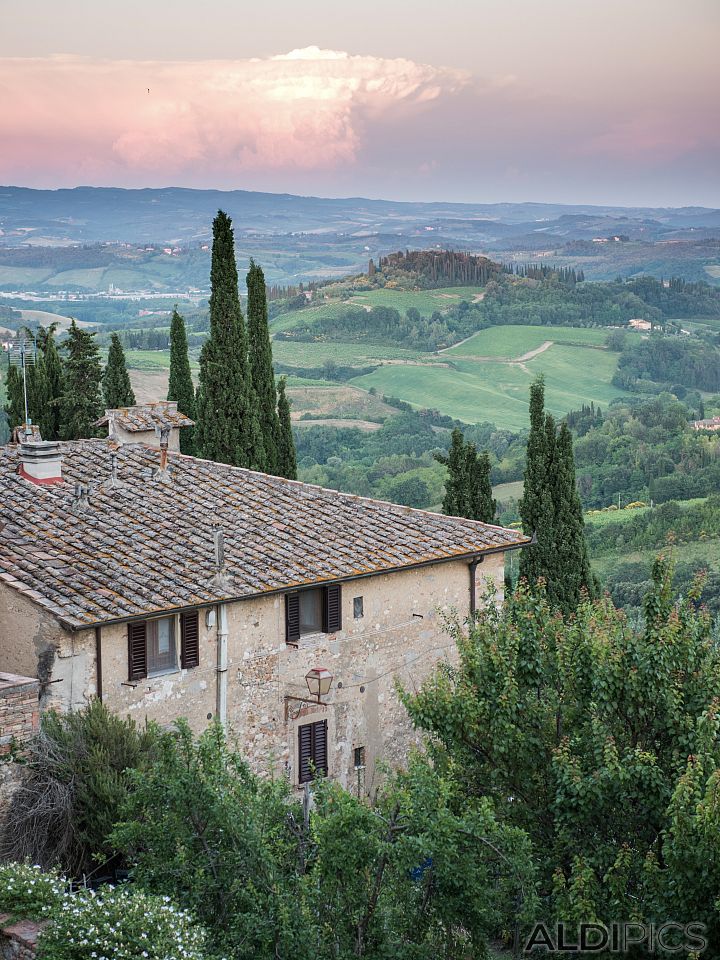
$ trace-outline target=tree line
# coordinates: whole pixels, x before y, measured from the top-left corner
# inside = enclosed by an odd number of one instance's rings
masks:
[[[262,269],[252,261],[247,276],[248,312],[247,325],[241,310],[231,220],[220,210],[214,221],[211,269],[210,332],[201,349],[198,390],[193,385],[188,353],[187,334],[182,316],[174,309],[169,338],[171,358],[167,399],[177,401],[179,410],[197,422],[194,429],[181,431],[181,450],[213,460],[295,479],[297,471],[289,403],[283,378],[276,387],[268,325],[266,286]],[[55,339],[55,325],[38,332],[38,363],[27,370],[29,417],[39,425],[43,438],[70,440],[97,435],[95,424],[105,408],[119,408],[136,404],[119,335],[111,333],[107,362],[103,371],[96,335],[81,328],[73,321],[59,351]],[[22,374],[16,366],[9,366],[6,411],[12,428],[25,421]]]

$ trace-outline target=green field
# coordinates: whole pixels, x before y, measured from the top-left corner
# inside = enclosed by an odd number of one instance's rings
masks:
[[[350,300],[351,305],[376,307],[380,306],[392,307],[403,313],[413,306],[424,316],[429,316],[435,311],[442,311],[464,300],[471,301],[482,294],[482,288],[474,287],[448,287],[421,291],[408,291],[386,288],[368,291],[359,291],[351,295]]]
[[[554,345],[533,359],[521,364],[463,359],[452,360],[452,367],[438,364],[412,365],[387,365],[352,382],[367,389],[374,386],[378,392],[404,400],[417,408],[432,407],[468,423],[493,422],[499,427],[515,430],[527,428],[529,385],[537,375],[544,372],[546,379],[546,403],[549,411],[559,416],[590,402],[606,406],[611,400],[625,394],[610,383],[617,363],[617,354],[581,346]]]
[[[684,543],[671,549],[676,559],[685,563],[697,563],[705,565],[707,570],[714,572],[720,570],[720,539],[709,539],[702,542]],[[592,558],[592,566],[602,579],[619,563],[633,563],[642,562],[647,566],[648,578],[654,561],[658,554],[667,551],[656,548],[651,548],[647,550],[625,553],[621,555],[613,554]]]
[[[371,360],[419,359],[432,360],[434,355],[421,353],[408,349],[378,344],[335,342],[309,342],[274,340],[272,346],[274,360],[293,366],[318,367],[330,359],[339,365],[361,366],[368,365]]]
[[[608,335],[608,329],[563,327],[544,327],[525,325],[495,326],[481,331],[466,341],[442,352],[444,356],[518,358],[530,351],[540,348],[544,343],[551,341],[556,344],[566,344],[603,347]]]

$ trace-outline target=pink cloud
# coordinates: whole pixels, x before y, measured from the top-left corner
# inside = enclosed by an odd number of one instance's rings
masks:
[[[0,60],[0,88],[4,104],[0,161],[0,177],[6,180],[10,171],[53,165],[116,176],[125,173],[163,175],[168,182],[189,170],[233,174],[269,169],[326,170],[355,161],[363,127],[398,105],[426,104],[467,84],[467,76],[459,72],[418,64],[408,60],[358,56],[313,47],[264,60],[183,62],[95,61],[80,57]]]

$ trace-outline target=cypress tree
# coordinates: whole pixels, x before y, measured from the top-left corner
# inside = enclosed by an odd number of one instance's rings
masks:
[[[572,435],[567,423],[563,422],[557,435],[555,466],[553,477],[553,496],[555,512],[555,539],[556,573],[549,596],[554,605],[567,614],[577,609],[584,589],[592,596],[596,593],[596,582],[591,570],[584,530],[584,521],[581,500],[577,490]]]
[[[528,439],[523,495],[518,505],[524,533],[529,536],[536,534],[538,543],[520,552],[519,575],[533,585],[540,578],[548,578],[548,557],[552,561],[554,519],[552,498],[548,480],[548,465],[553,454],[548,448],[544,399],[544,379],[541,375],[530,387],[530,431]]]
[[[63,345],[67,355],[63,368],[62,392],[60,402],[61,439],[75,439],[95,436],[95,422],[102,414],[102,400],[101,391],[102,369],[98,348],[95,342],[95,334],[80,329],[73,320],[68,332],[68,339]]]
[[[170,334],[170,369],[167,399],[177,402],[179,411],[194,420],[196,416],[196,403],[189,359],[187,337],[184,319],[175,308],[172,316]],[[180,430],[180,447],[182,454],[195,454],[194,426]]]
[[[25,419],[24,392],[22,370],[14,365],[8,365],[6,387],[7,401],[4,408],[8,419],[8,424],[10,431],[24,423]]]
[[[240,466],[255,467],[264,462],[264,450],[260,449],[261,439],[257,417],[253,415],[251,402],[252,392],[249,372],[247,335],[239,299],[237,269],[234,252],[234,239],[231,220],[223,211],[219,211],[213,222],[213,239],[211,264],[210,333],[201,350],[195,441],[199,454],[208,459]]]
[[[463,435],[458,427],[452,431],[450,448],[447,456],[437,454],[435,459],[447,466],[448,470],[442,507],[443,513],[450,516],[466,516],[468,512],[469,500],[469,486],[468,482],[465,443]]]
[[[47,328],[40,327],[38,334],[38,344],[41,350],[41,357],[38,363],[39,372],[38,387],[42,394],[42,400],[36,414],[42,437],[48,440],[56,440],[60,438],[60,405],[61,401],[63,369],[55,338],[56,323]]]
[[[492,486],[490,477],[491,465],[488,452],[484,451],[478,455],[473,444],[469,446],[472,448],[472,458],[470,468],[470,476],[471,518],[486,523],[494,523],[497,503],[492,496]]]
[[[107,362],[103,375],[102,381],[104,401],[107,409],[116,409],[135,405],[136,401],[126,366],[124,351],[121,342],[117,333],[112,333]]]
[[[278,415],[280,429],[277,464],[277,475],[289,479],[297,479],[296,455],[290,413],[290,404],[286,395],[286,381],[283,376],[279,381],[277,386],[278,398]]]
[[[276,473],[278,466],[278,452],[280,425],[277,408],[277,395],[272,360],[272,350],[268,322],[267,295],[264,272],[252,259],[246,280],[248,297],[247,308],[250,376],[253,392],[253,404],[262,438],[265,462],[259,467],[269,473]]]

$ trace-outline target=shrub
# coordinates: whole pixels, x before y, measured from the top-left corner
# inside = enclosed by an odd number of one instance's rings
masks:
[[[150,756],[157,735],[153,728],[138,730],[133,722],[112,715],[100,701],[93,701],[86,709],[65,715],[49,712],[43,716],[40,731],[27,748],[27,775],[13,797],[4,821],[0,855],[19,862],[30,861],[46,868],[57,866],[72,877],[96,869],[98,860],[106,861],[114,855],[107,838],[117,818],[118,808],[127,791],[127,770],[143,768]]]
[[[188,913],[175,907],[168,898],[157,897],[126,887],[106,887],[98,895],[87,889],[67,896],[53,914],[39,941],[38,960],[149,960],[206,960],[205,934]]]
[[[43,872],[39,866],[12,862],[0,865],[0,913],[9,914],[12,920],[23,919],[37,920],[45,918],[51,910],[59,906],[67,889],[67,884],[64,878],[53,872]]]

